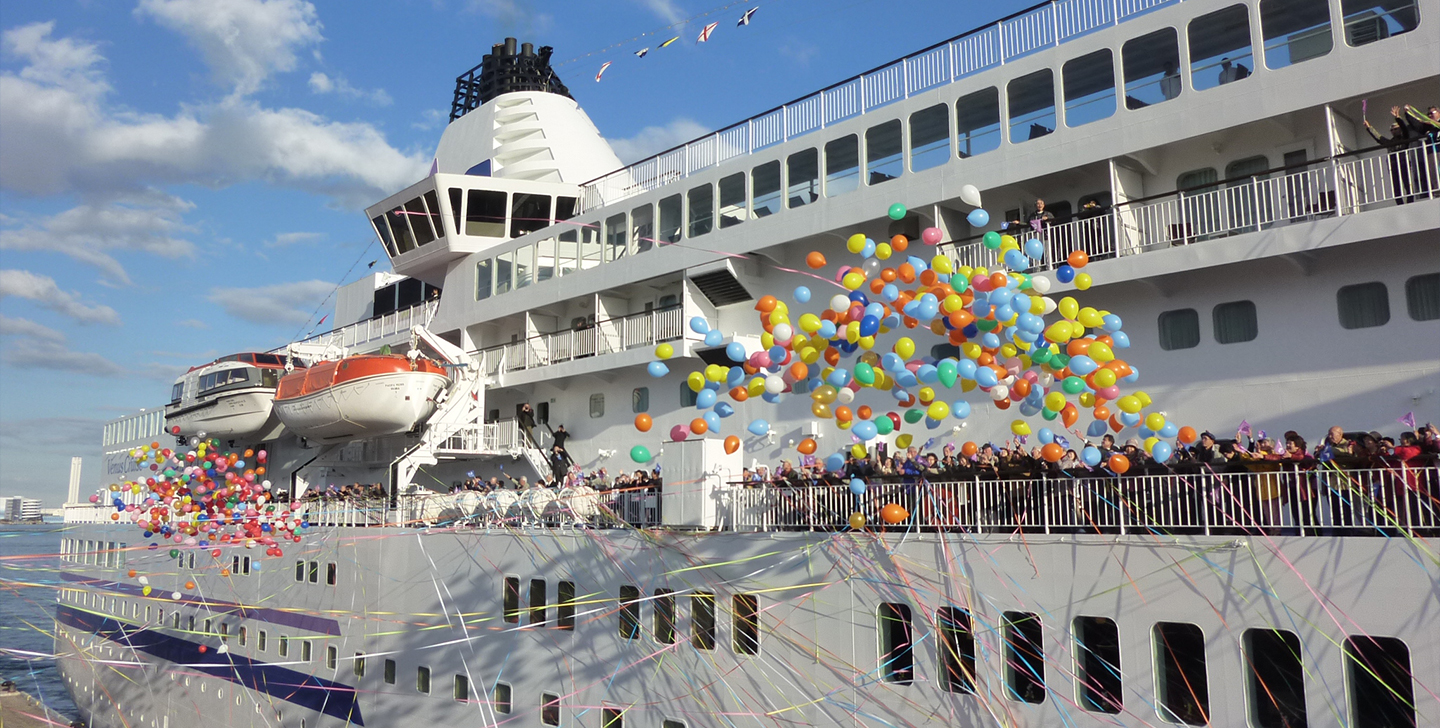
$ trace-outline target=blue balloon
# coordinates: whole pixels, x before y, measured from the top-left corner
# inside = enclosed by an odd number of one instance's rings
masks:
[[[1105,314],[1102,319],[1104,329],[1108,332],[1112,332],[1119,331],[1122,327],[1122,321],[1120,317],[1114,314]]]
[[[895,378],[897,383],[902,387],[908,388],[917,386],[919,382],[914,373],[907,369],[896,373]]]
[[[861,320],[859,326],[859,332],[862,337],[875,335],[879,332],[880,324],[880,319],[872,315],[866,315]]]
[[[696,394],[696,407],[700,409],[707,409],[715,405],[717,397],[715,390],[706,387]]]
[[[1127,427],[1133,426],[1139,423],[1141,420],[1139,413],[1131,413],[1121,412],[1119,418],[1120,422]]]
[[[961,400],[951,403],[951,416],[958,419],[964,419],[970,416],[971,412],[971,406],[968,401]]]
[[[938,428],[942,424],[940,420],[935,420],[927,416],[925,419],[926,428],[933,430]]]
[[[998,382],[998,378],[994,370],[988,367],[978,369],[975,376],[975,379],[978,385],[987,389],[995,386]]]
[[[754,419],[747,427],[747,431],[756,436],[764,436],[770,431],[770,425],[765,419]]]
[[[1069,283],[1073,281],[1076,273],[1075,269],[1067,264],[1061,264],[1056,270],[1056,276],[1059,281],[1063,283]]]
[[[847,295],[850,301],[859,303],[863,306],[868,305],[869,301],[867,297],[860,291],[856,290]]]
[[[1005,266],[1016,271],[1023,271],[1029,268],[1030,262],[1021,251],[1012,249],[1006,252],[1004,259]]]
[[[767,352],[773,365],[777,365],[785,359],[786,355],[786,348],[776,345],[770,348]]]
[[[1116,330],[1110,334],[1113,342],[1113,348],[1130,348],[1130,341],[1127,334],[1125,332]]]
[[[887,371],[892,372],[898,372],[904,368],[904,360],[899,357],[899,355],[892,352],[888,352],[881,356],[882,367]]]
[[[978,368],[977,363],[973,360],[967,358],[958,360],[956,367],[958,376],[964,379],[974,379]]]
[[[988,213],[983,208],[976,208],[967,215],[967,221],[974,227],[980,228],[988,225],[990,219]]]
[[[709,330],[708,324],[703,317],[697,316],[691,319],[689,323],[691,330],[698,334],[706,334]]]
[[[1097,466],[1100,462],[1102,458],[1101,452],[1093,446],[1086,446],[1081,453],[1081,459],[1084,464],[1091,467]]]
[[[710,431],[717,433],[719,432],[721,425],[721,417],[715,411],[710,411],[703,414],[701,419],[704,419],[708,426]]]
[[[811,298],[811,291],[807,287],[802,285],[796,288],[794,292],[794,297],[797,302],[803,303],[808,302]]]
[[[647,366],[647,371],[652,377],[661,378],[665,376],[669,373],[669,369],[663,362],[657,361],[652,361]]]
[[[849,382],[850,376],[849,370],[837,367],[830,374],[825,381],[832,386],[838,388],[843,387]]]
[[[1173,448],[1168,442],[1162,441],[1158,441],[1152,446],[1151,453],[1152,457],[1158,462],[1162,463],[1168,460],[1173,453]]]
[[[715,329],[709,331],[704,334],[704,342],[706,346],[715,347],[719,346],[724,343],[724,335],[720,330]]]
[[[922,364],[916,371],[917,378],[921,383],[932,384],[939,382],[939,377],[938,370],[934,365],[928,364]]]
[[[852,426],[852,433],[863,441],[868,441],[875,438],[878,433],[876,425],[872,422],[867,420],[858,420]]]
[[[820,328],[817,333],[824,339],[832,339],[836,336],[837,328],[835,324],[831,321],[826,320],[821,323]],[[898,297],[898,288],[897,290],[897,299]]]
[[[1039,440],[1042,444],[1049,444],[1054,442],[1055,438],[1054,432],[1048,428],[1041,427],[1038,431],[1037,435]]]
[[[744,381],[746,376],[744,369],[738,366],[734,366],[729,369],[727,373],[726,384],[727,387],[733,387],[741,385]]]
[[[744,362],[747,357],[747,353],[743,344],[737,341],[733,341],[726,346],[726,353],[728,358],[734,362]]]
[[[762,400],[768,403],[775,404],[780,402],[781,395],[768,392],[766,392],[761,395]]]
[[[891,283],[892,284],[886,284],[882,289],[880,296],[883,301],[892,302],[898,299],[899,295],[899,289],[895,284]]]
[[[1132,373],[1120,379],[1122,381],[1128,383],[1133,383],[1138,381],[1140,376],[1139,368],[1131,364]]]
[[[1029,312],[1032,305],[1032,302],[1029,296],[1021,293],[1015,293],[1009,303],[1012,309],[1018,312]]]
[[[988,332],[981,337],[982,346],[993,349],[1001,346],[1001,342],[999,336],[993,332]]]
[[[869,258],[874,256],[876,251],[876,242],[867,237],[865,241],[865,244],[860,254],[862,258]]]
[[[858,478],[851,478],[849,485],[850,492],[857,496],[863,496],[867,487],[865,482]]]
[[[917,274],[929,269],[929,265],[927,260],[912,255],[908,257],[907,262],[911,264],[914,268]]]
[[[1068,365],[1072,373],[1082,377],[1093,372],[1100,367],[1094,360],[1086,355],[1080,354],[1071,358]]]
[[[1086,431],[1087,437],[1098,437],[1105,434],[1107,427],[1106,422],[1101,420],[1092,420]]]
[[[724,418],[732,416],[735,412],[733,406],[725,402],[719,402],[714,406],[714,411],[719,417]]]
[[[1164,438],[1171,439],[1178,437],[1179,427],[1176,423],[1167,421],[1164,427],[1159,431],[1159,435]]]
[[[1037,239],[1032,238],[1026,241],[1024,245],[1024,251],[1026,256],[1037,261],[1043,258],[1045,251],[1044,243]]]
[[[839,471],[844,468],[846,460],[842,454],[835,453],[825,457],[824,464],[827,470],[834,471]]]

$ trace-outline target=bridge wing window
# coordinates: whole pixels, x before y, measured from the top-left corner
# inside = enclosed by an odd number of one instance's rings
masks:
[[[630,217],[632,237],[635,242],[637,252],[645,252],[653,248],[655,244],[654,237],[655,232],[653,207],[649,204],[631,210]]]
[[[1251,45],[1248,9],[1244,4],[1231,6],[1192,20],[1187,28],[1192,86],[1197,90],[1204,90],[1248,78],[1255,67]]]
[[[752,202],[755,218],[762,218],[780,211],[781,205],[781,183],[780,162],[776,160],[757,166],[751,172]]]
[[[422,246],[434,241],[437,237],[433,228],[423,198],[417,197],[406,203],[402,214],[408,219],[418,245]]]
[[[1329,54],[1333,44],[1330,27],[1329,6],[1327,0],[1260,0],[1260,16],[1264,46],[1264,57],[1267,68],[1277,69]]]
[[[403,207],[398,207],[386,213],[386,218],[394,235],[397,254],[403,254],[416,248],[415,236],[410,227],[409,216]]]
[[[661,243],[676,243],[681,239],[682,215],[682,198],[678,193],[660,200],[659,205],[660,232],[659,239]]]
[[[910,171],[919,171],[941,165],[949,159],[949,115],[947,105],[939,104],[916,112],[909,117],[910,135]]]
[[[1065,124],[1071,128],[1112,116],[1116,109],[1115,85],[1112,52],[1107,48],[1068,61],[1064,64],[1062,72],[1065,116]]]
[[[957,155],[961,158],[966,158],[996,149],[1001,141],[1000,125],[999,93],[997,88],[992,87],[966,95],[956,101],[957,131]]]
[[[391,233],[388,223],[385,221],[385,217],[383,215],[372,218],[372,224],[376,232],[388,254],[392,257],[398,254]]]
[[[470,236],[494,237],[499,238],[504,237],[506,209],[506,193],[502,191],[480,190],[469,190],[467,197],[467,203],[464,212],[464,227],[463,234]]]
[[[688,237],[692,238],[707,234],[713,229],[714,221],[714,189],[709,183],[689,190],[688,195],[689,217],[689,226]]]
[[[902,125],[898,118],[867,129],[865,138],[866,156],[867,185],[876,185],[900,176],[904,170]]]
[[[1127,109],[1139,109],[1178,97],[1183,86],[1179,70],[1179,55],[1177,35],[1173,28],[1165,28],[1126,42],[1122,49],[1126,102]]]
[[[747,219],[748,215],[745,174],[741,172],[722,178],[719,182],[719,224],[722,229],[737,225]]]
[[[516,193],[513,198],[510,231],[510,237],[515,238],[542,229],[550,224],[551,214],[551,197],[547,195],[524,193]]]
[[[859,161],[858,136],[852,134],[828,142],[825,146],[825,196],[834,197],[854,190],[858,187],[859,175]]]
[[[1009,108],[1009,137],[1012,144],[1035,139],[1054,132],[1056,122],[1055,105],[1052,70],[1047,68],[1020,77],[1011,81],[1007,87],[1007,97]]]
[[[818,151],[812,148],[790,155],[787,160],[787,171],[788,181],[786,194],[789,208],[796,208],[818,200],[819,174]]]

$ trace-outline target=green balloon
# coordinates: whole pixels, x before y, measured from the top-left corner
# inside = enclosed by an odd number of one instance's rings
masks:
[[[1070,357],[1063,353],[1055,353],[1050,360],[1050,366],[1057,370],[1065,368],[1068,364]]]
[[[864,362],[858,362],[853,366],[852,371],[854,378],[862,384],[867,385],[872,385],[875,381],[875,373],[872,366]]]
[[[650,451],[644,445],[636,445],[631,448],[630,452],[630,456],[633,461],[637,463],[648,463],[652,458]]]
[[[169,552],[169,556],[172,558],[177,558],[180,553],[178,549],[171,549]]]
[[[999,322],[992,319],[976,319],[974,323],[979,330],[988,332],[994,330],[999,324]]]
[[[1052,354],[1048,348],[1038,347],[1031,352],[1030,351],[1031,361],[1035,364],[1043,364],[1050,360]]]
[[[900,220],[905,217],[907,210],[903,204],[896,203],[889,206],[888,215],[892,220]]]
[[[1042,418],[1048,421],[1053,421],[1058,417],[1059,413],[1045,408],[1041,408],[1041,414]]]
[[[894,423],[889,417],[881,416],[873,420],[878,434],[885,435],[894,431]]]
[[[984,234],[982,238],[982,243],[987,249],[994,250],[998,249],[1002,243],[1001,236],[998,232],[990,231]]]
[[[908,409],[904,415],[904,421],[913,425],[921,420],[926,416],[924,410],[918,409]]]
[[[1071,376],[1064,379],[1062,383],[1062,387],[1065,392],[1069,394],[1077,394],[1084,391],[1087,385],[1083,379],[1077,376]]]
[[[937,365],[937,373],[939,381],[946,387],[950,388],[954,386],[957,380],[958,374],[958,368],[955,360],[951,358],[947,358],[940,361]]]
[[[969,281],[960,275],[952,275],[949,281],[951,288],[958,293],[962,293],[969,288]]]

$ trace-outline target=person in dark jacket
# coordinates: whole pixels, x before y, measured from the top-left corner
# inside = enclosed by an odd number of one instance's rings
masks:
[[[531,405],[527,402],[522,405],[517,415],[517,423],[529,442],[531,447],[539,448],[539,445],[534,433],[536,422]]]
[[[1367,131],[1377,143],[1386,148],[1389,153],[1390,176],[1397,205],[1415,201],[1415,196],[1412,184],[1412,165],[1407,151],[1414,141],[1406,122],[1400,114],[1400,110],[1397,105],[1391,109],[1393,120],[1389,130],[1389,136],[1379,133],[1366,118],[1363,123]]]

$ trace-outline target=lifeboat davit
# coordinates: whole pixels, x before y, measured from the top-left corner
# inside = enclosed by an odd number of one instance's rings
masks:
[[[260,353],[241,353],[224,357],[208,364],[193,368],[177,379],[172,388],[172,399],[165,409],[166,431],[188,437],[202,433],[219,439],[268,440],[278,436],[282,425],[273,411],[273,401],[278,383],[285,373],[285,356]]]
[[[428,420],[437,407],[436,397],[449,386],[450,380],[442,367],[424,359],[409,360],[406,356],[383,354],[350,356],[337,361],[318,362],[303,371],[298,371],[281,378],[274,402],[275,411],[288,429],[301,437],[326,442],[338,442],[407,432]]]

